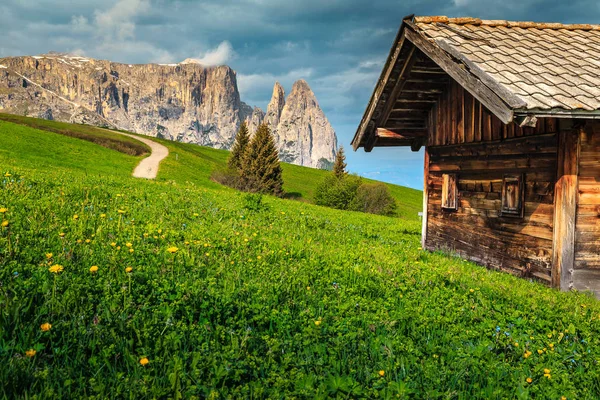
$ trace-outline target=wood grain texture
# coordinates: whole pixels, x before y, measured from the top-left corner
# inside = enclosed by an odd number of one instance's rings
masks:
[[[554,209],[553,205],[557,164],[557,134],[552,134],[516,137],[498,141],[459,144],[448,146],[433,146],[428,149],[429,169],[426,175],[427,211],[427,233],[424,243],[425,247],[432,250],[443,249],[489,267],[509,272],[521,276],[534,278],[551,284]],[[501,215],[503,181],[506,174],[523,174],[523,218]],[[444,173],[457,174],[458,182],[458,206],[456,211],[449,212],[442,209],[442,177]],[[481,129],[474,123],[473,139],[484,136],[477,132]],[[474,104],[473,115],[479,112]],[[498,129],[499,135],[503,129],[501,124]]]
[[[555,189],[555,201],[554,218],[552,286],[569,291],[572,287],[572,274],[575,258],[575,225],[577,208],[578,164],[580,137],[578,130],[567,130],[559,132],[559,138],[557,172],[557,179]]]

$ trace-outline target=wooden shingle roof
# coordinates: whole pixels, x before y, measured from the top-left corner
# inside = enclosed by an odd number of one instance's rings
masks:
[[[552,23],[493,21],[470,18],[416,17],[414,23],[426,38],[450,53],[472,63],[525,103],[521,109],[532,111],[586,110],[591,111],[600,110],[600,25],[568,25]]]
[[[507,124],[515,120],[520,124],[535,117],[553,116],[568,118],[600,118],[600,25],[518,22],[471,18],[417,17],[410,16],[404,19],[359,127],[352,141],[353,148],[364,147],[367,152],[375,145],[410,145],[417,150],[427,128],[427,104],[432,104],[448,78],[454,79],[503,122]]]

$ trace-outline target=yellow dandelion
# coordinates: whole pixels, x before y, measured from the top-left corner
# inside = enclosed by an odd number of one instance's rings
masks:
[[[90,239],[86,239],[85,242],[86,243],[88,244],[92,241]]]
[[[78,220],[79,218],[79,217],[76,213],[73,217],[74,220]]]
[[[3,227],[7,227],[9,225],[9,221],[7,220],[3,220],[0,225]]]
[[[320,325],[322,321],[319,319],[320,320],[315,320],[314,323],[316,326],[320,326]]]
[[[107,214],[103,213],[101,215],[100,213],[100,218],[104,218],[107,216],[105,215]]]
[[[206,258],[207,257],[211,255],[207,252],[208,253],[205,253]]]
[[[8,172],[6,172],[4,175],[6,177],[8,177],[13,176]]]
[[[98,266],[91,266],[89,270],[92,273],[96,273],[98,270],[99,269]]]
[[[532,381],[533,381],[531,377],[528,377],[526,380],[527,383],[532,383]]]
[[[116,249],[119,250],[121,249],[121,246],[117,246]]]
[[[567,400],[567,397],[565,396],[561,396],[561,400]]]
[[[544,374],[550,374],[551,370],[549,369],[544,369]]]
[[[36,350],[32,349],[30,349],[26,351],[25,354],[28,358],[31,358],[35,356],[36,354]]]
[[[134,253],[134,249],[132,248],[130,248],[129,251],[130,253]]]
[[[262,258],[259,254],[259,256],[257,256],[257,259],[260,260]]]
[[[40,325],[40,329],[44,332],[45,332],[49,331],[52,327],[53,326],[49,323],[47,322]]]
[[[148,358],[144,357],[142,358],[141,358],[139,362],[142,366],[146,366],[149,362]]]
[[[126,243],[126,247],[131,248],[132,247],[132,243],[128,243],[130,242]]]
[[[125,212],[125,210],[118,209],[120,210],[116,211],[120,214],[124,214]]]
[[[384,377],[385,373],[385,372],[384,370],[380,370],[378,373],[380,377]]]
[[[8,210],[8,208],[6,208],[2,207],[1,209],[0,207],[0,213],[6,213]]]
[[[115,241],[114,243],[113,241],[110,245],[113,247],[117,246],[116,245]]]
[[[157,232],[159,234],[163,233],[162,232],[162,229],[158,229]]]
[[[194,218],[195,217],[198,217],[200,215],[197,213],[193,213]]]
[[[518,347],[519,345],[518,341],[517,343],[516,341],[514,344],[515,347]]]
[[[311,290],[311,287],[309,286],[308,285],[306,289],[309,291]]]
[[[544,377],[548,378],[546,379],[551,379],[551,374],[544,374]]]
[[[62,231],[60,234],[59,232],[59,237],[63,238],[65,235],[64,231],[63,233]]]
[[[539,349],[537,350],[538,354],[541,354],[539,355],[543,354],[543,350]]]
[[[132,267],[126,267],[125,272],[127,273],[131,273],[133,269]]]
[[[53,253],[46,253],[45,255],[47,259],[51,259],[53,257]]]
[[[167,249],[167,253],[168,252],[172,254],[176,253],[179,249],[177,247],[173,246]]]
[[[83,243],[82,242],[81,238],[80,240],[79,238],[76,242],[79,244]]]
[[[56,264],[52,266],[47,270],[52,273],[57,274],[63,271],[64,269],[64,267],[60,265]]]

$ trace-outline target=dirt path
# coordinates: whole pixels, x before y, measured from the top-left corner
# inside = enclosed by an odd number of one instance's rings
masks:
[[[116,131],[110,131],[112,132],[127,136],[142,142],[151,148],[151,154],[140,162],[133,172],[133,176],[138,178],[155,179],[158,172],[160,162],[168,156],[169,152],[166,147],[149,139]]]

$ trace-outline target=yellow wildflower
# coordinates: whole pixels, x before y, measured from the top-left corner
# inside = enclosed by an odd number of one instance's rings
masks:
[[[3,207],[1,208],[0,209],[0,213],[5,213],[9,210],[8,209]]]
[[[168,252],[172,254],[176,253],[179,249],[177,248],[178,247],[172,246],[168,248],[167,251]]]
[[[125,212],[125,210],[123,210],[119,209],[118,212],[120,214],[124,214]]]
[[[197,213],[193,213],[194,218],[195,217],[198,217],[200,215]]]
[[[309,286],[307,286],[307,290],[309,290],[310,292],[311,288],[310,286]]]
[[[64,267],[60,265],[56,264],[52,266],[47,270],[52,273],[57,274],[63,271],[64,269]]]
[[[92,241],[90,239],[86,239],[85,242],[86,243],[88,244]]]
[[[519,345],[518,341],[517,343],[516,341],[514,344],[515,347],[518,347]]]
[[[121,246],[117,246],[116,249],[119,250],[121,249]]]
[[[133,267],[126,267],[125,272],[127,273],[131,273],[133,269],[131,268]]]
[[[128,243],[130,242],[126,243],[126,247],[131,248],[132,247],[132,243]]]
[[[47,259],[51,259],[53,257],[53,253],[46,253],[45,255]]]
[[[8,172],[6,172],[4,176],[7,177],[13,176]]]
[[[61,238],[65,236],[65,234],[66,233],[62,232],[60,233],[59,234],[59,235]]]
[[[9,225],[9,221],[7,220],[3,220],[0,225],[3,227],[7,227]]]
[[[107,214],[103,213],[101,215],[100,213],[100,218],[104,218],[107,216],[105,215]]]
[[[537,351],[539,355],[540,353],[540,356],[543,352],[543,350],[539,349]]]
[[[130,248],[129,251],[130,253],[134,253],[134,249],[132,248]]]
[[[162,232],[162,229],[158,229],[157,232],[159,234],[163,233]]]
[[[36,354],[36,350],[32,349],[30,349],[26,351],[25,354],[28,358],[31,358],[35,356]]]
[[[49,331],[52,327],[52,325],[51,324],[46,322],[40,325],[40,329],[44,332],[45,332]]]
[[[544,374],[550,374],[551,370],[549,369],[544,369]]]
[[[314,321],[314,323],[316,326],[320,326],[320,325],[322,321],[321,320],[318,320]]]
[[[208,257],[211,255],[207,252],[206,254],[205,252],[205,256]]]
[[[146,366],[149,362],[148,358],[144,357],[142,358],[141,358],[139,362],[142,366]]]
[[[549,379],[551,379],[551,374],[544,374],[544,378],[545,377]]]
[[[117,246],[116,245],[115,241],[114,243],[113,241],[110,245],[113,247]]]
[[[470,289],[470,292],[473,293],[474,291],[474,289]]]
[[[98,270],[99,269],[98,266],[91,266],[89,270],[92,273],[96,273]]]
[[[383,377],[385,375],[385,371],[383,370],[381,370],[378,372],[380,377]]]
[[[532,381],[533,381],[531,377],[529,377],[526,379],[527,383],[532,383]]]
[[[76,242],[79,244],[83,243],[82,242],[81,238],[80,240],[79,238]]]
[[[74,220],[78,220],[79,217],[76,213],[73,217]]]

